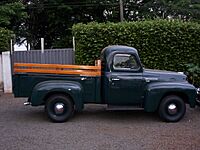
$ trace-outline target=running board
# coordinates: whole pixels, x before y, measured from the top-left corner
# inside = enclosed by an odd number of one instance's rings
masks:
[[[108,105],[106,109],[107,110],[143,110],[145,109],[138,106],[122,106],[112,105]]]

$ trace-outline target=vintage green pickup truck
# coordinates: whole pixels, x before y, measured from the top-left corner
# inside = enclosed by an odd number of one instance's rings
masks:
[[[44,105],[48,117],[54,122],[63,122],[68,120],[73,115],[75,111],[79,111],[83,110],[85,104],[91,103],[98,104],[107,104],[107,108],[110,110],[123,110],[142,109],[147,112],[157,112],[164,121],[171,122],[177,122],[183,117],[186,111],[186,104],[189,104],[190,107],[194,108],[196,104],[198,91],[195,87],[187,82],[186,75],[180,73],[164,71],[146,69],[142,67],[138,53],[136,49],[131,47],[115,45],[113,46],[109,46],[103,49],[101,55],[101,62],[100,66],[89,66],[67,65],[39,64],[14,64],[13,83],[13,89],[15,97],[28,97],[28,101],[24,104],[27,105],[37,106]]]

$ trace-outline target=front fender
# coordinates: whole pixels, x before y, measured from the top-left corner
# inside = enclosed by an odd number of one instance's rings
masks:
[[[33,88],[32,94],[30,100],[32,106],[34,106],[43,105],[45,102],[45,98],[50,94],[55,93],[64,93],[68,95],[70,95],[73,100],[75,105],[75,109],[78,111],[82,110],[83,106],[82,95],[82,87],[80,83],[71,81],[63,81],[53,80],[51,81],[45,81],[38,84]]]
[[[195,107],[196,94],[196,90],[194,86],[186,82],[187,83],[176,83],[172,82],[174,83],[151,83],[148,85],[147,86],[145,99],[144,104],[144,110],[147,112],[153,112],[157,110],[159,106],[160,102],[164,96],[169,95],[167,94],[177,93],[186,96],[191,107]]]

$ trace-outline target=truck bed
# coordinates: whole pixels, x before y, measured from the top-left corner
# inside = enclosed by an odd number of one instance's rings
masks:
[[[100,77],[101,71],[101,67],[99,66],[82,66],[74,65],[42,64],[28,64],[16,63],[14,64],[13,77],[13,90],[15,97],[30,97],[33,89],[37,84],[42,82],[45,81],[55,80],[60,81],[73,81],[77,82],[81,84],[83,89],[83,99],[85,103],[100,103],[101,98],[100,95],[100,85],[101,81]]]

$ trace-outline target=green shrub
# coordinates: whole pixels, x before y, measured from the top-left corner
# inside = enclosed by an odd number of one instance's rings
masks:
[[[197,64],[187,64],[187,69],[188,67],[186,74],[187,72],[188,77],[188,81],[198,87],[199,85],[200,87],[200,66]]]
[[[72,30],[76,40],[76,64],[94,64],[94,60],[99,58],[101,50],[105,47],[109,45],[119,44],[135,47],[138,51],[142,62],[146,68],[160,69],[176,71],[187,71],[187,64],[192,63],[197,65],[200,61],[200,24],[197,23],[177,21],[157,20],[151,20],[149,21],[128,22],[116,23],[100,23],[78,24],[73,26]]]
[[[7,30],[3,28],[0,28],[0,53],[4,51],[8,51],[10,46],[9,44],[11,36],[11,31]]]

